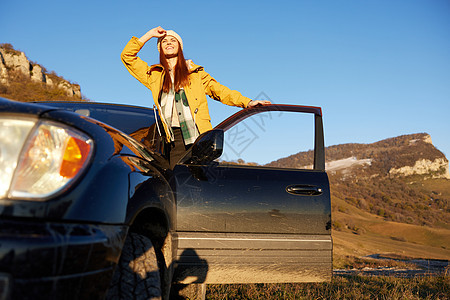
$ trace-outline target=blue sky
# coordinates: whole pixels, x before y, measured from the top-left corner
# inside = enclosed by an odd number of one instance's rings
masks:
[[[321,106],[324,114],[326,146],[344,143],[369,143],[399,135],[423,132],[429,133],[438,149],[450,156],[450,9],[450,0],[391,0],[239,1],[197,1],[193,3],[184,1],[21,1],[5,1],[0,12],[0,43],[11,43],[17,49],[25,52],[27,57],[73,82],[80,84],[84,95],[93,101],[152,106],[151,93],[126,71],[120,60],[120,52],[132,35],[139,37],[148,30],[159,25],[177,31],[183,38],[185,56],[200,65],[221,83],[251,98],[264,94],[274,103]],[[210,101],[210,110],[214,125],[239,109]],[[150,64],[158,61],[156,42],[151,40],[139,55]]]

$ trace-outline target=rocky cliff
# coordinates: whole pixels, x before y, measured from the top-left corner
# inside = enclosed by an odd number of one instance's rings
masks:
[[[53,73],[47,72],[45,68],[36,63],[33,63],[29,61],[24,52],[16,50],[9,44],[0,44],[0,85],[4,86],[6,90],[12,83],[18,75],[21,75],[35,83],[41,83],[50,88],[63,90],[66,96],[80,99],[82,98],[80,85],[72,83]]]
[[[392,168],[389,170],[389,174],[396,175],[410,176],[415,174],[420,175],[425,175],[429,174],[433,178],[443,178],[450,179],[449,166],[448,161],[444,158],[437,158],[433,161],[427,159],[423,159],[416,161],[414,166],[406,166],[399,168]]]

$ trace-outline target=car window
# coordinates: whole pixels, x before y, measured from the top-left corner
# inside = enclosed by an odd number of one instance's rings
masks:
[[[245,165],[263,167],[292,168],[299,169],[313,169],[314,151],[314,114],[283,111],[266,111],[251,116],[242,121],[225,131],[224,138],[224,150],[222,155],[217,161],[222,165]]]

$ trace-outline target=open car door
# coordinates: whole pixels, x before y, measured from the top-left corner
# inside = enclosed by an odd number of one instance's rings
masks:
[[[174,169],[173,186],[176,195],[177,211],[176,235],[178,246],[175,280],[182,283],[248,283],[271,282],[314,282],[331,280],[332,270],[331,208],[329,182],[325,171],[324,140],[321,108],[291,105],[267,105],[242,110],[198,138],[193,147]],[[265,154],[282,155],[274,160],[265,158]],[[263,157],[261,162],[256,163],[250,160],[258,158],[260,153]]]

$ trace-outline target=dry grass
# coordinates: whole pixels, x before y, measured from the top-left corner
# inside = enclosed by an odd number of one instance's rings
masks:
[[[395,240],[389,237],[393,235],[384,236],[376,235],[369,233],[362,235],[358,235],[346,232],[333,232],[333,255],[335,263],[335,267],[342,267],[336,264],[340,258],[347,256],[363,257],[376,254],[385,256],[394,254],[410,258],[449,260],[450,258],[450,250],[442,247],[435,247],[412,242],[404,242]]]
[[[384,276],[377,277],[356,275],[358,276],[334,276],[331,282],[325,283],[285,284],[249,284],[245,285],[241,284],[227,285],[208,285],[207,290],[206,299],[298,299],[409,299],[449,299],[450,283],[450,276],[425,277],[403,278]]]
[[[419,267],[408,258],[404,258],[401,261],[401,257],[396,257],[399,259],[390,259],[363,257],[348,256],[342,257],[338,257],[335,255],[333,259],[333,265],[334,269],[356,269],[373,268],[377,268],[381,267],[386,268],[409,269],[410,270],[419,269]]]

